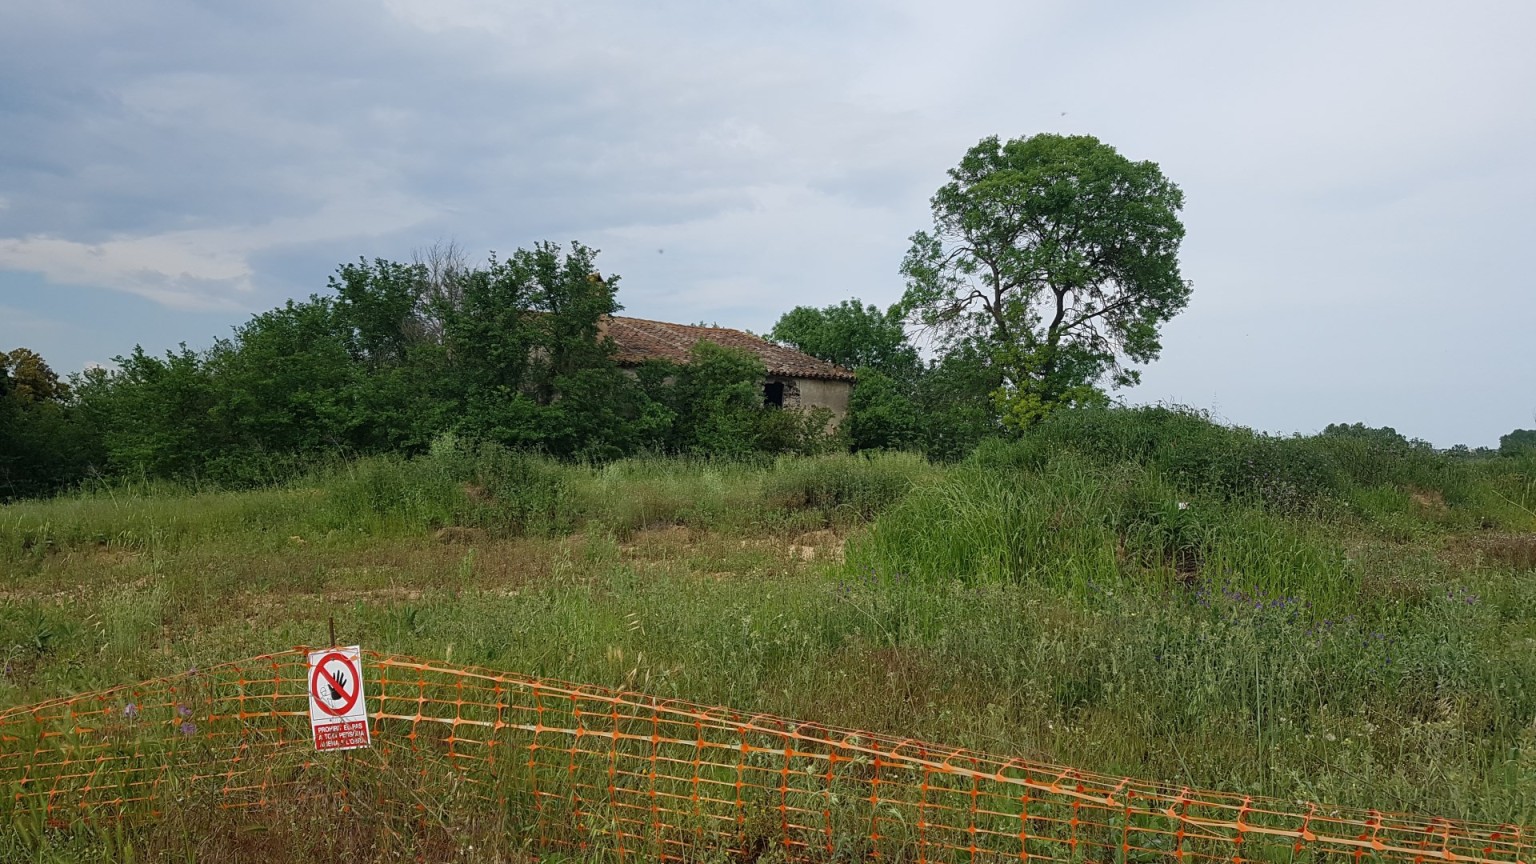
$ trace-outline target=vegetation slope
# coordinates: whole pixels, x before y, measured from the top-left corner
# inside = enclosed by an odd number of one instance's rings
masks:
[[[560,463],[442,436],[424,456],[343,462],[272,487],[233,492],[154,484],[118,485],[0,508],[0,708],[324,639],[329,615],[346,643],[747,708],[1201,787],[1495,822],[1532,822],[1536,768],[1536,460],[1456,457],[1364,431],[1285,439],[1220,426],[1193,412],[1151,408],[1060,411],[1017,439],[987,442],[964,462],[941,466],[902,452],[722,461],[639,457],[600,465]]]

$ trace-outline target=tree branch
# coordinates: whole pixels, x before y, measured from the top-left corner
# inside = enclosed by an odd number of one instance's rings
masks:
[[[1133,298],[1129,297],[1122,297],[1121,299],[1105,306],[1094,312],[1083,316],[1074,321],[1063,330],[1069,331],[1095,318],[1100,317],[1110,312],[1124,307],[1130,305]]]

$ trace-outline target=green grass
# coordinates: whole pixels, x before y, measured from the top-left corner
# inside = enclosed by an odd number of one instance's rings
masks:
[[[423,459],[366,459],[275,488],[236,493],[114,489],[0,508],[0,708],[324,639],[326,618],[336,615],[340,638],[369,648],[612,685],[1201,787],[1497,822],[1536,822],[1536,463],[1373,451],[1358,442],[1267,438],[1178,415],[1084,412],[1019,442],[989,444],[967,462],[942,469],[901,453],[744,463],[644,458],[584,467],[447,442]]]

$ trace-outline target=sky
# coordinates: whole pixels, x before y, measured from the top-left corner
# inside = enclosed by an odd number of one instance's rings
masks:
[[[1092,134],[1134,160],[1153,160],[1186,194],[1182,272],[1195,286],[1190,307],[1164,328],[1162,355],[1122,399],[1202,407],[1223,421],[1277,433],[1313,432],[1334,421],[1387,425],[1439,445],[1491,446],[1510,429],[1536,426],[1536,288],[1528,262],[1536,224],[1536,5],[1524,1],[1034,2],[1027,0],[766,0],[762,2],[429,0],[227,3],[168,0],[0,2],[0,348],[31,346],[63,373],[131,351],[206,346],[255,313],[323,290],[336,265],[365,256],[405,260],[432,243],[452,240],[478,258],[547,240],[595,245],[604,274],[618,274],[625,315],[764,331],[794,305],[827,305],[853,296],[885,307],[904,291],[899,266],[912,233],[932,225],[928,201],[966,149],[987,135]]]

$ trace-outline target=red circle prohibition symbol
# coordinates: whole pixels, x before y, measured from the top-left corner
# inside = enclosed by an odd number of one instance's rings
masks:
[[[322,657],[311,672],[310,691],[314,704],[327,714],[338,717],[346,715],[357,703],[361,691],[359,674],[351,658],[341,652],[332,652]],[[325,669],[325,665],[332,660],[337,660],[344,664],[347,672],[351,675],[351,690],[343,686]],[[342,694],[344,701],[340,708],[332,708],[319,692],[322,677],[333,692]]]

